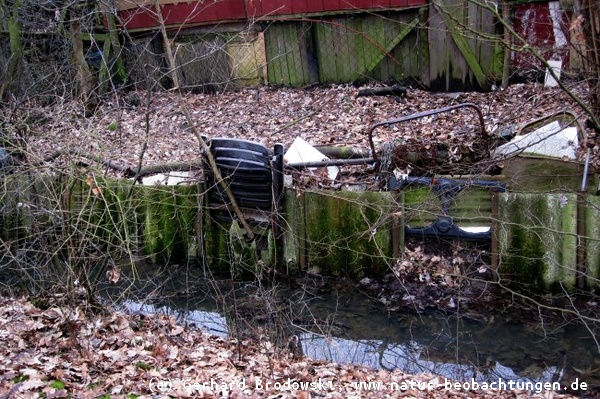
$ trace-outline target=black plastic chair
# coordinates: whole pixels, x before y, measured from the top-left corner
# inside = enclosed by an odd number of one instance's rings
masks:
[[[279,144],[274,145],[274,153],[270,154],[267,148],[262,144],[243,139],[223,138],[203,138],[210,150],[222,177],[240,209],[249,223],[260,224],[270,223],[273,219],[272,215],[278,212],[283,191],[283,146]],[[208,203],[210,211],[215,213],[215,217],[221,220],[233,220],[235,213],[231,207],[231,202],[224,188],[216,179],[212,169],[204,156],[204,169]]]

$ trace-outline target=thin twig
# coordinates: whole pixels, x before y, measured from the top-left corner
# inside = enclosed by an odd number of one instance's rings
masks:
[[[244,215],[238,205],[227,183],[223,178],[207,143],[202,138],[183,99],[179,83],[179,79],[177,74],[175,61],[164,23],[164,19],[161,12],[159,0],[155,0],[156,11],[169,63],[171,76],[174,86],[173,90],[176,94],[179,106],[186,119],[188,124],[199,143],[214,175],[216,179],[226,194],[231,205],[245,232],[245,235],[248,240],[254,240],[254,235]]]

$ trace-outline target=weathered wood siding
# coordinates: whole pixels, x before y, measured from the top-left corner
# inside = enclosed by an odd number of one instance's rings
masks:
[[[502,57],[501,50],[496,41],[483,38],[496,35],[494,17],[490,11],[474,3],[457,0],[440,0],[429,5],[429,64],[430,88],[434,90],[447,91],[461,91],[471,89],[488,89],[491,83],[498,80],[502,73],[501,64]]]
[[[416,77],[422,81],[427,81],[427,60],[425,34],[420,25],[420,16],[418,11],[407,11],[403,12],[391,12],[384,15],[366,14],[358,16],[345,15],[323,18],[318,20],[273,22],[265,31],[268,83],[295,86],[329,82],[342,83],[372,80],[387,81],[398,81],[408,77]]]
[[[265,31],[265,49],[269,84],[300,86],[319,82],[317,63],[315,56],[313,33],[311,23],[297,22],[273,22]]]

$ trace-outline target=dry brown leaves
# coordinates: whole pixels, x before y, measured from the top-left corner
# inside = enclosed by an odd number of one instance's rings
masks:
[[[0,398],[52,398],[65,397],[88,398],[157,398],[180,397],[233,398],[250,397],[279,398],[398,398],[568,398],[550,391],[534,394],[521,391],[472,391],[449,389],[444,378],[431,375],[412,376],[399,372],[374,371],[360,366],[330,364],[293,356],[277,350],[267,341],[236,341],[209,336],[201,331],[182,327],[170,317],[163,315],[137,316],[120,313],[93,317],[79,306],[38,308],[25,299],[0,298],[0,347],[4,348],[0,367]],[[382,383],[388,390],[376,389],[370,384]],[[310,385],[300,388],[300,382]],[[355,385],[363,383],[362,389]]]
[[[545,88],[539,84],[518,84],[505,89],[487,93],[431,93],[416,89],[409,90],[406,98],[382,97],[356,97],[359,88],[349,85],[344,85],[306,90],[298,89],[262,87],[211,95],[205,94],[186,94],[184,100],[200,133],[210,137],[236,137],[259,141],[270,147],[277,142],[287,146],[298,136],[315,145],[332,145],[368,148],[367,130],[373,123],[414,113],[466,102],[473,102],[482,108],[487,131],[494,133],[518,123],[522,123],[565,109],[571,109],[585,121],[583,113],[563,92],[555,88]],[[15,120],[20,116],[27,125],[28,154],[34,162],[59,149],[76,149],[133,167],[137,166],[141,153],[143,166],[198,159],[199,146],[179,107],[174,94],[161,92],[151,93],[140,92],[121,97],[107,97],[92,116],[85,116],[81,104],[57,100],[51,105],[42,105],[33,101],[20,108],[16,114],[4,115],[4,120]],[[376,145],[393,139],[414,140],[426,143],[442,141],[454,146],[470,147],[473,136],[460,134],[465,131],[477,131],[478,122],[473,113],[457,111],[443,117],[424,120],[420,125],[410,124],[376,131],[375,138]],[[584,84],[573,84],[573,90],[586,99]],[[597,160],[600,148],[597,144],[593,149]],[[133,102],[126,101],[133,96],[140,100]],[[63,156],[59,163],[72,161]]]

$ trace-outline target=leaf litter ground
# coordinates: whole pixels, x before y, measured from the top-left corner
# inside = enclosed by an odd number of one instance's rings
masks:
[[[84,304],[74,307],[55,306],[51,302],[38,308],[25,299],[3,298],[0,314],[0,339],[6,351],[1,363],[0,392],[5,397],[154,397],[168,397],[149,390],[149,383],[168,375],[180,380],[205,382],[211,379],[223,383],[246,380],[246,389],[236,386],[191,393],[181,383],[174,386],[171,395],[177,397],[374,397],[457,398],[517,397],[546,398],[568,397],[551,392],[536,394],[515,391],[505,392],[445,390],[444,385],[431,391],[414,389],[395,392],[357,390],[351,383],[374,381],[389,383],[443,382],[441,377],[430,375],[409,376],[399,371],[390,372],[375,371],[359,366],[330,364],[296,357],[289,353],[280,352],[267,341],[240,341],[211,337],[200,331],[180,326],[166,315],[142,316],[117,313],[101,316],[90,315]],[[298,136],[314,145],[347,146],[368,150],[366,131],[369,125],[384,120],[465,102],[473,102],[482,108],[487,130],[492,133],[568,108],[586,120],[581,111],[563,92],[536,84],[525,84],[490,93],[432,93],[410,89],[406,97],[356,97],[358,87],[336,86],[308,90],[260,88],[212,95],[188,94],[184,99],[200,132],[209,137],[236,137],[259,141],[270,147],[277,142],[287,147]],[[139,92],[105,101],[92,116],[85,116],[79,104],[70,101],[43,105],[31,102],[26,109],[29,126],[27,155],[33,162],[42,160],[54,151],[73,148],[134,168],[140,162],[145,166],[178,161],[193,161],[199,158],[199,147],[172,94]],[[457,266],[447,257],[429,254],[416,244],[394,268],[394,281],[414,285],[417,295],[405,291],[415,310],[423,305],[414,301],[422,287],[455,286],[443,276]],[[473,136],[454,133],[475,128],[472,115],[455,112],[447,118],[441,118],[435,127],[409,125],[409,131],[389,130],[376,136],[376,145],[406,137],[418,137],[423,143],[445,141],[456,147],[469,147]],[[316,381],[320,378],[335,383],[335,389],[312,389],[298,390],[256,389],[256,381],[284,383],[290,381]],[[47,166],[60,169],[78,160],[76,155],[65,155]],[[600,149],[592,132],[588,132],[593,162],[598,165]],[[431,300],[443,307],[453,307],[446,290]],[[391,301],[393,293],[380,289],[378,301]],[[578,83],[572,89],[585,96],[585,89]],[[372,285],[365,284],[364,290],[374,289]],[[478,272],[487,273],[485,268],[477,267]]]

